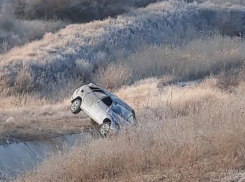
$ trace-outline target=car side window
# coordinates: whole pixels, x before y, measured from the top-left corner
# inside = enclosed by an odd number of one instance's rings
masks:
[[[100,100],[109,107],[111,106],[113,101],[112,100],[110,97],[106,97]]]

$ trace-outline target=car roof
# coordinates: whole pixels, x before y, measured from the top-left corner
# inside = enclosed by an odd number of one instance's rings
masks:
[[[113,101],[119,104],[129,110],[132,110],[132,108],[126,103],[117,96],[108,91],[97,86],[91,83],[87,85],[92,91],[98,91],[100,92],[94,94],[99,98],[103,98],[102,94],[103,95],[106,95],[103,97],[110,96]]]
[[[92,90],[93,93],[100,99],[105,97],[109,97],[108,96],[102,89],[95,89],[97,90]]]

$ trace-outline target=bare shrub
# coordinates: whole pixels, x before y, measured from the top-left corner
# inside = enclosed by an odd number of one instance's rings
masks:
[[[217,87],[225,91],[232,92],[236,91],[236,87],[242,82],[244,81],[245,75],[244,68],[244,64],[242,67],[235,69],[233,69],[221,72],[217,77]]]
[[[115,64],[117,63],[111,63],[105,68],[101,68],[99,69],[96,77],[95,80],[96,83],[101,86],[108,89],[113,89],[121,87],[121,86],[129,83],[131,78],[131,72],[129,68],[125,65],[121,63]]]
[[[175,79],[174,76],[169,74],[167,74],[162,76],[161,75],[160,80],[157,86],[159,88],[165,88],[163,87],[168,86],[175,82],[176,77]]]
[[[0,17],[0,28],[7,30],[5,31],[10,31],[14,25],[15,19],[14,15],[14,11],[13,7],[10,2],[5,1],[2,6]]]
[[[2,53],[8,51],[10,48],[10,46],[8,42],[7,41],[3,41],[1,46],[0,47],[0,53]]]
[[[232,91],[234,87],[238,86],[239,83],[238,76],[236,73],[229,71],[228,73],[226,72],[221,73],[218,77],[218,80],[217,85],[220,89],[228,91]]]
[[[31,91],[31,89],[32,81],[33,81],[31,76],[30,73],[31,72],[27,72],[23,70],[21,70],[18,74],[15,81],[15,86],[17,90],[15,91],[18,93],[29,93],[27,92]]]
[[[89,80],[89,77],[91,77],[92,72],[94,68],[94,66],[92,65],[93,64],[80,59],[79,58],[76,62],[76,66],[75,70],[77,75],[81,76],[83,80]]]

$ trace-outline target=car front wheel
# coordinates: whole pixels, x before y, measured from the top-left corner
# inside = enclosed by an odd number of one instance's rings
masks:
[[[81,108],[81,99],[76,99],[72,102],[71,107],[72,108],[70,108],[72,113],[74,114],[78,114],[81,110],[80,106]]]

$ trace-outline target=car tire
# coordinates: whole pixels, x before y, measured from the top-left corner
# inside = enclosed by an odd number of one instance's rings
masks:
[[[103,123],[100,127],[100,133],[102,137],[107,137],[109,134],[110,127],[111,123],[110,122],[107,122]]]
[[[80,106],[81,108],[81,99],[77,98],[79,99],[74,99],[76,100],[72,101],[71,108],[70,109],[73,114],[78,114],[81,110]]]

